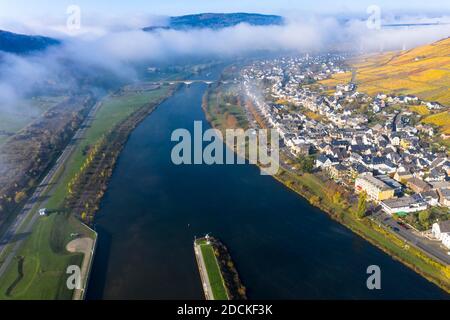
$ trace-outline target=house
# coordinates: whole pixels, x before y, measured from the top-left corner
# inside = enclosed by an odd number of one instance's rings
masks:
[[[321,168],[325,168],[331,166],[333,163],[328,157],[322,154],[316,160],[316,167]]]
[[[443,170],[439,170],[436,168],[431,170],[428,176],[425,180],[429,182],[441,181],[445,181],[447,175],[446,172],[442,169]]]
[[[388,199],[393,198],[395,190],[391,187],[382,181],[376,178],[370,173],[365,173],[358,176],[355,182],[355,191],[358,193],[362,192],[366,192],[371,200],[380,201]]]
[[[407,181],[407,187],[417,193],[425,192],[430,190],[431,188],[431,186],[429,184],[422,180],[418,178],[412,178]]]
[[[450,207],[450,189],[438,189],[439,199],[439,203],[444,206],[449,207]]]
[[[296,155],[309,155],[311,152],[311,144],[304,143],[300,143],[292,146],[291,149]]]
[[[436,102],[429,102],[426,104],[429,109],[432,110],[434,109],[439,110],[443,108],[442,105]]]
[[[383,182],[394,190],[394,195],[396,195],[397,196],[402,194],[402,190],[403,188],[401,184],[387,175],[379,175],[374,177]]]
[[[402,172],[397,171],[394,176],[394,179],[399,182],[405,184],[409,179],[413,178],[413,175],[409,172],[408,171]]]
[[[388,199],[381,202],[381,205],[384,211],[389,214],[403,214],[422,211],[428,208],[426,201],[419,195],[412,195],[414,196],[407,197],[407,196],[399,198],[392,199]]]
[[[337,164],[327,167],[327,169],[326,169],[328,173],[332,179],[337,180],[344,178],[349,172],[349,169],[345,166],[341,164]]]
[[[400,139],[399,135],[394,133],[395,134],[392,134],[390,138],[391,144],[395,146],[399,146],[400,144]]]
[[[380,157],[376,156],[378,157],[374,157],[369,160],[369,166],[370,166],[375,170],[379,171],[379,172],[384,174],[388,173],[392,173],[396,171],[396,166],[391,162],[385,158],[384,157]]]
[[[446,248],[450,249],[450,235],[449,233],[445,233],[443,237],[442,238],[442,243]]]
[[[42,218],[42,216],[47,216],[47,209],[43,208],[39,210],[39,214]]]
[[[447,163],[447,159],[444,157],[438,157],[432,161],[431,166],[432,167],[434,168],[437,167],[445,165]]]
[[[450,175],[450,161],[446,161],[442,166],[443,170],[445,171],[447,175]]]
[[[425,201],[431,206],[437,206],[439,203],[439,196],[436,190],[431,190],[429,191],[428,191],[421,193],[420,194]]]
[[[434,223],[432,227],[432,233],[435,238],[442,241],[443,238],[445,234],[450,235],[450,220],[446,220],[448,221],[437,222],[439,223]]]
[[[436,182],[430,182],[430,185],[432,185],[432,188],[437,190],[438,189],[450,189],[450,182],[448,181],[440,181]]]

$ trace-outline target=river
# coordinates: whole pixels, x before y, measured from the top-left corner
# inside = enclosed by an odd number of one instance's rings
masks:
[[[339,224],[270,177],[260,175],[258,168],[248,165],[209,166],[205,165],[177,166],[172,164],[170,156],[174,143],[169,140],[174,129],[183,128],[193,131],[194,120],[203,121],[204,129],[209,128],[201,107],[201,100],[206,88],[205,84],[195,84],[189,87],[183,87],[167,100],[132,133],[119,159],[96,220],[99,241],[88,290],[87,299],[203,299],[203,293],[193,251],[193,238],[210,233],[223,241],[229,249],[250,299],[433,299],[449,297],[445,292]],[[366,271],[369,265],[378,265],[381,269],[381,290],[369,291],[366,285],[367,276]],[[208,76],[214,78],[217,74],[213,73]]]

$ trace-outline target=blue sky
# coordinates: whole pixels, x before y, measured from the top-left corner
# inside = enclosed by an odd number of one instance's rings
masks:
[[[407,12],[419,13],[424,12],[435,12],[439,13],[450,12],[450,1],[446,0],[366,0],[289,0],[126,0],[20,0],[0,0],[0,15],[12,18],[24,18],[29,16],[46,14],[53,15],[64,14],[68,5],[74,4],[79,5],[85,12],[99,12],[117,15],[123,13],[155,14],[160,15],[178,15],[190,13],[209,12],[255,12],[284,14],[305,12],[324,13],[344,13],[355,12],[364,13],[368,6],[374,4],[379,5],[384,11]]]

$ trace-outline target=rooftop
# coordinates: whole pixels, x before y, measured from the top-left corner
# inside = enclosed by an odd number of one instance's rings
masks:
[[[450,232],[450,220],[445,221],[439,222],[438,223],[440,230],[441,233],[445,233]]]
[[[382,181],[374,177],[373,175],[369,174],[362,174],[357,177],[360,179],[362,179],[377,187],[378,189],[383,190],[391,190],[392,188],[388,185]]]
[[[392,208],[399,208],[408,207],[414,204],[424,202],[419,199],[420,198],[414,197],[403,197],[399,198],[384,200],[383,203],[384,204],[389,207]]]

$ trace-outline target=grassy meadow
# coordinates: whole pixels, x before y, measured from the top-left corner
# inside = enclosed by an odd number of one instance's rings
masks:
[[[215,300],[228,300],[228,295],[220,269],[214,250],[213,245],[207,244],[204,240],[199,243],[208,276],[211,287],[212,292]]]
[[[64,101],[67,97],[62,96],[50,97],[42,96],[27,99],[17,102],[12,105],[4,105],[0,106],[0,145],[6,141],[9,136],[16,133],[37,119],[49,109]]]

